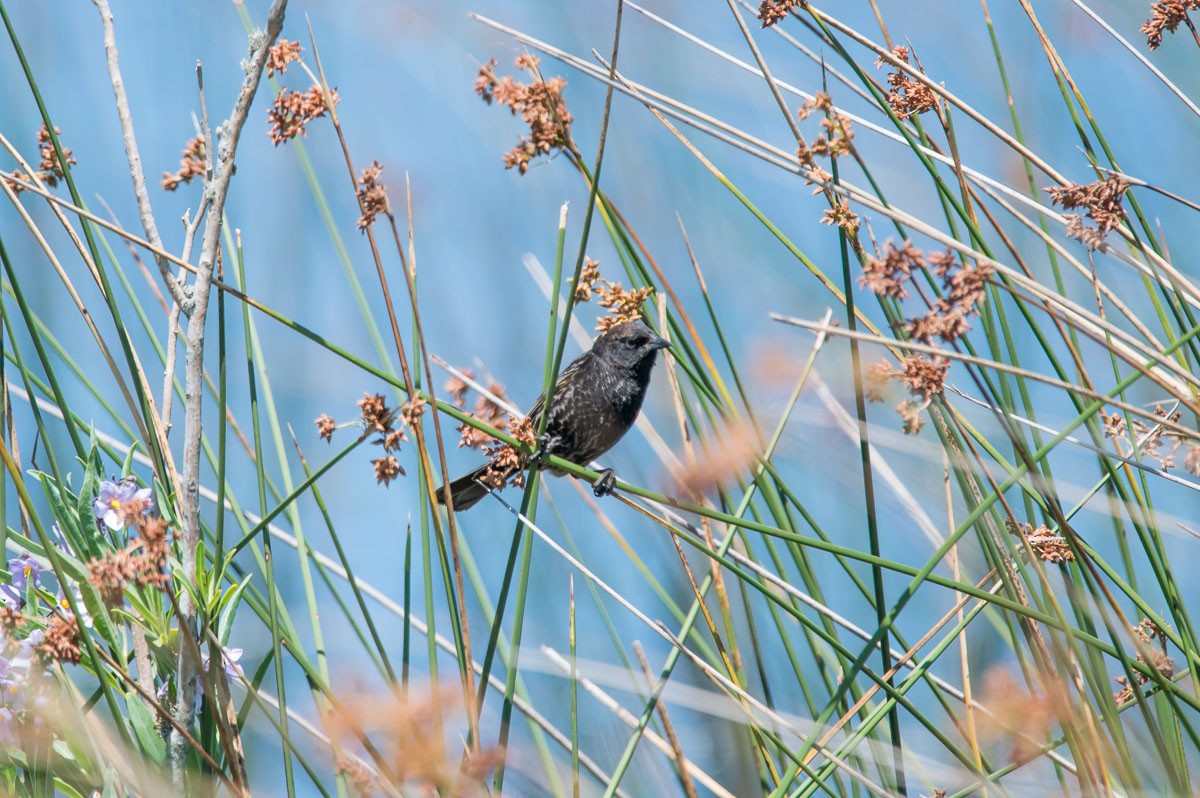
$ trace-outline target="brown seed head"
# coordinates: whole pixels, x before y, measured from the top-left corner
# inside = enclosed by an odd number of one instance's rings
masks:
[[[451,376],[445,384],[444,389],[452,398],[455,404],[460,408],[465,407],[466,394],[469,389],[468,384],[461,378],[457,376]],[[462,369],[461,372],[467,379],[473,380],[475,376],[470,370]]]
[[[268,121],[272,124],[268,135],[276,146],[292,139],[298,135],[306,136],[306,127],[308,123],[323,116],[329,109],[320,86],[315,85],[306,92],[287,90],[283,91],[276,97],[272,107],[268,112]],[[341,100],[336,90],[330,89],[331,103],[335,105]]]
[[[282,74],[286,72],[287,64],[299,60],[302,47],[299,42],[295,42],[284,39],[280,39],[270,50],[267,61],[268,77],[273,76],[277,73]]]
[[[910,399],[905,399],[898,404],[895,409],[902,419],[903,424],[902,428],[904,433],[910,435],[915,435],[919,433],[925,423],[920,415],[922,406]]]
[[[1151,16],[1140,27],[1140,31],[1147,35],[1147,43],[1150,50],[1155,50],[1161,45],[1163,33],[1174,33],[1180,24],[1188,22],[1188,12],[1200,9],[1200,0],[1160,0],[1151,4]]]
[[[1059,533],[1052,531],[1042,523],[1035,529],[1030,523],[1020,524],[1016,523],[1009,519],[1005,519],[1005,525],[1009,532],[1015,536],[1022,538],[1037,557],[1043,561],[1055,564],[1060,564],[1075,560],[1075,554],[1065,539]]]
[[[1094,251],[1104,243],[1106,233],[1120,224],[1124,218],[1123,197],[1130,185],[1116,175],[1090,184],[1073,184],[1063,187],[1049,187],[1045,189],[1055,204],[1067,209],[1083,208],[1087,217],[1096,223],[1094,228],[1085,225],[1077,214],[1067,214],[1067,234]]]
[[[860,225],[859,217],[852,212],[847,201],[843,200],[838,200],[835,206],[824,211],[823,218],[819,221],[823,224],[836,225],[851,236],[856,236]]]
[[[383,433],[387,432],[391,427],[391,412],[387,407],[385,398],[380,394],[373,394],[365,393],[363,398],[356,403],[360,407],[362,421],[368,430]]]
[[[372,224],[379,213],[390,214],[390,207],[386,187],[379,180],[383,168],[377,161],[373,161],[371,165],[362,171],[358,184],[357,196],[362,214],[355,224],[360,230],[364,230]]]
[[[173,191],[177,189],[180,184],[189,183],[196,177],[203,177],[206,172],[206,159],[205,140],[203,136],[198,136],[188,141],[181,154],[180,167],[175,173],[164,172],[161,182],[163,190]]]
[[[797,7],[803,8],[807,4],[802,0],[765,0],[761,3],[757,17],[762,22],[762,28],[771,27],[786,19],[790,11]]]
[[[600,278],[599,261],[585,256],[585,262],[580,274],[580,278],[577,284],[574,296],[576,304],[589,301],[594,291],[597,282]]]
[[[574,118],[568,110],[562,93],[567,81],[560,77],[547,81],[538,76],[529,84],[518,83],[511,77],[498,78],[495,74],[496,62],[493,58],[478,71],[474,89],[485,102],[509,107],[513,115],[519,115],[529,127],[529,135],[520,137],[518,145],[504,155],[505,168],[518,168],[520,174],[525,174],[534,158],[568,147],[570,143],[570,126]],[[536,71],[537,59],[528,55],[521,55],[517,60],[518,68]]]
[[[887,83],[891,88],[886,96],[886,100],[898,117],[902,119],[927,112],[937,106],[937,95],[927,86],[903,71],[898,69],[886,76]],[[909,47],[898,46],[892,49],[892,55],[899,61],[909,64]],[[876,61],[876,68],[884,66],[883,58]]]
[[[864,387],[864,392],[866,400],[873,403],[881,403],[885,401],[885,393],[887,385],[894,379],[898,372],[885,360],[881,360],[868,368],[865,376]]]
[[[77,620],[73,614],[68,613],[63,615],[55,615],[46,628],[41,642],[34,649],[37,657],[44,664],[54,661],[70,664],[78,664],[82,656],[80,645],[80,632]]]
[[[598,320],[596,329],[602,333],[619,324],[642,319],[641,306],[655,290],[651,287],[626,290],[618,283],[612,283],[606,280],[600,279],[595,291],[599,297],[598,304],[607,309],[610,315],[603,317]]]
[[[901,358],[901,370],[899,376],[911,394],[920,398],[923,402],[928,403],[933,396],[942,394],[944,387],[944,383],[949,367],[949,359],[935,356],[928,361],[922,354]]]
[[[315,421],[318,430],[319,436],[328,443],[331,443],[332,435],[336,428],[336,423],[334,419],[326,414],[321,414]]]
[[[56,186],[59,179],[64,179],[66,166],[78,163],[72,156],[72,150],[60,144],[65,162],[60,162],[46,125],[43,123],[37,134],[40,158],[39,167],[39,177],[48,185],[52,187]],[[62,131],[56,127],[54,131],[56,135],[61,135]]]
[[[1190,444],[1187,449],[1185,460],[1185,470],[1189,473],[1194,476],[1200,477],[1200,445]]]
[[[745,423],[722,430],[713,438],[707,442],[699,456],[674,475],[676,487],[682,494],[698,499],[733,478],[744,469],[756,462],[760,452],[757,438],[752,429]]]
[[[402,475],[406,475],[406,473],[400,465],[394,455],[389,454],[384,457],[371,461],[373,466],[377,483],[382,483],[385,487],[389,485],[391,481]]]
[[[905,240],[899,249],[890,241],[885,244],[882,258],[868,256],[863,266],[863,276],[859,278],[859,284],[877,294],[898,299],[906,298],[909,294],[903,286],[911,277],[913,271],[925,267],[924,255],[909,240]]]

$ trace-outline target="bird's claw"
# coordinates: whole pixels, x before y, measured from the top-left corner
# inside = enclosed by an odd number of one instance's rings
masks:
[[[606,469],[598,473],[600,474],[593,484],[593,492],[596,497],[602,497],[607,495],[612,492],[616,484],[616,476],[612,469]]]
[[[547,457],[550,440],[549,433],[541,435],[537,440],[538,445],[528,458],[528,464],[533,465],[541,463]]]

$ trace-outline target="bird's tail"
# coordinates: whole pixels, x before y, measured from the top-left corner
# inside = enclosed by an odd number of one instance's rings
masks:
[[[490,463],[485,463],[484,465],[450,482],[449,486],[455,511],[466,510],[473,506],[489,493],[489,489],[480,479],[488,470]],[[439,504],[445,504],[444,487],[439,487],[436,492],[436,499]]]

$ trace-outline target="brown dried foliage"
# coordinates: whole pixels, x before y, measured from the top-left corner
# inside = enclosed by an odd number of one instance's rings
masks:
[[[474,89],[486,103],[507,106],[514,116],[519,115],[529,127],[529,136],[522,135],[514,148],[504,155],[505,169],[517,168],[520,174],[526,174],[532,159],[571,147],[570,126],[573,121],[562,94],[567,81],[560,77],[545,81],[537,71],[538,58],[526,53],[516,59],[516,67],[534,73],[535,79],[529,84],[518,83],[510,76],[499,78],[495,75],[496,60],[492,59],[479,70]]]
[[[1189,444],[1186,452],[1185,461],[1185,470],[1194,476],[1200,477],[1200,445],[1193,444]]]
[[[1131,419],[1132,436],[1124,418],[1118,413],[1107,414],[1102,412],[1105,437],[1113,440],[1119,453],[1123,455],[1131,453],[1139,457],[1156,461],[1159,467],[1165,471],[1177,467],[1176,456],[1186,441],[1185,434],[1157,423],[1148,424],[1138,419]],[[1200,477],[1200,447],[1193,442],[1188,442],[1183,466],[1187,472]],[[1154,409],[1154,415],[1171,425],[1178,425],[1183,415],[1178,411],[1170,412],[1159,404]]]
[[[355,794],[361,798],[370,798],[377,794],[376,781],[374,774],[361,762],[348,756],[340,751],[334,754],[334,762],[335,774],[345,776]]]
[[[803,0],[765,0],[761,3],[757,17],[762,22],[762,28],[774,26],[785,19],[793,9],[798,7],[803,8],[807,3]]]
[[[11,637],[15,631],[26,621],[25,617],[19,609],[5,605],[0,605],[0,631]]]
[[[911,399],[904,399],[894,408],[902,420],[902,428],[904,433],[910,435],[917,435],[923,427],[925,423],[920,414],[923,407]]]
[[[925,268],[924,254],[906,239],[899,249],[890,241],[885,244],[882,258],[868,256],[863,266],[863,276],[859,278],[859,285],[879,295],[900,299],[906,298],[908,293],[904,286],[911,278],[913,271]]]
[[[59,162],[47,129],[44,123],[37,133],[40,161],[38,175],[41,181],[52,187],[57,185],[58,180],[66,177],[62,166]],[[14,193],[20,193],[25,190],[24,183],[32,180],[19,169],[14,169],[11,178],[5,176],[4,180]],[[77,160],[71,157],[72,150],[63,146],[62,150],[67,164],[75,164]],[[55,127],[55,135],[61,135],[62,131]]]
[[[383,433],[391,428],[392,411],[388,409],[385,399],[382,394],[374,394],[364,393],[364,397],[355,404],[360,408],[362,422],[368,430]]]
[[[401,407],[400,414],[401,421],[404,426],[410,428],[416,423],[417,419],[425,413],[428,403],[426,400],[419,396],[415,396]]]
[[[396,477],[407,474],[400,465],[394,455],[388,454],[383,457],[371,461],[377,482],[383,484],[386,488]]]
[[[1131,629],[1138,650],[1137,661],[1149,666],[1163,677],[1169,679],[1174,675],[1175,667],[1174,661],[1167,653],[1167,638],[1163,630],[1156,624],[1147,618]],[[1123,704],[1134,699],[1136,695],[1134,688],[1129,682],[1127,676],[1116,676],[1113,680],[1122,685],[1122,689],[1113,694],[1118,704]],[[1153,680],[1150,675],[1139,672],[1135,676],[1136,684],[1143,685]]]
[[[476,401],[472,416],[503,432],[510,427],[510,415],[503,407],[482,394]],[[495,440],[490,434],[464,423],[456,427],[462,436],[458,447],[481,448]],[[507,402],[507,396],[503,385],[492,381],[487,387],[487,392]]]
[[[652,287],[625,290],[620,283],[613,283],[601,277],[598,261],[586,257],[574,295],[575,303],[590,301],[593,294],[598,297],[597,304],[607,309],[610,315],[598,319],[596,330],[603,332],[618,324],[628,321],[635,321],[642,318],[641,305],[655,292]]]
[[[1041,690],[1028,688],[1021,684],[1005,669],[997,667],[985,673],[980,703],[989,707],[991,714],[979,716],[981,737],[988,740],[1007,743],[1009,747],[1008,758],[1013,762],[1024,762],[1039,753],[1041,745],[1048,741],[1052,725],[1069,720],[1071,714],[1064,688],[1057,684],[1041,684]]]
[[[897,69],[887,75],[886,80],[891,88],[886,96],[886,100],[898,117],[902,119],[927,112],[937,106],[937,95],[927,86],[901,70]],[[897,46],[892,49],[893,57],[906,64],[910,63],[908,46]],[[877,68],[883,67],[886,62],[882,58],[876,61]]]
[[[886,401],[887,387],[893,381],[902,382],[912,397],[918,399],[905,399],[896,406],[896,412],[901,416],[905,434],[916,434],[924,425],[919,414],[929,403],[933,397],[942,393],[949,366],[949,360],[938,356],[927,360],[922,354],[901,358],[901,369],[895,369],[887,362],[882,360],[867,369],[864,382],[864,395],[868,402],[882,403]]]
[[[934,274],[942,280],[943,296],[934,301],[928,313],[923,316],[910,319],[906,322],[906,331],[913,340],[928,343],[937,337],[950,344],[963,336],[971,329],[968,319],[979,313],[978,306],[986,299],[986,286],[994,270],[990,265],[981,263],[960,264],[948,249],[945,253],[930,254],[927,260]]]
[[[371,165],[363,170],[358,182],[357,196],[362,214],[355,224],[359,230],[364,230],[372,224],[379,213],[390,215],[390,207],[386,187],[379,180],[383,168],[377,161],[373,161]]]
[[[335,766],[350,777],[356,790],[365,795],[374,795],[377,787],[376,776],[348,754],[368,736],[378,754],[372,758],[379,771],[378,776],[393,788],[402,788],[405,794],[433,794],[467,798],[486,794],[481,785],[483,776],[496,766],[498,760],[494,753],[486,749],[475,753],[464,764],[457,755],[449,758],[440,733],[446,712],[461,704],[461,695],[452,691],[418,696],[398,690],[384,694],[361,694],[342,699],[335,708],[326,712],[323,717],[326,728],[341,753]]]
[[[47,128],[44,123],[37,133],[40,159],[39,166],[39,176],[48,185],[52,187],[56,186],[59,179],[65,179],[65,166],[76,164],[76,159],[72,157],[72,150],[60,145],[65,163],[60,162]],[[63,132],[56,127],[54,133],[60,137]]]
[[[1200,0],[1160,0],[1151,5],[1151,15],[1140,27],[1140,31],[1146,35],[1149,49],[1155,50],[1161,45],[1163,33],[1174,33],[1180,24],[1185,24],[1191,27],[1191,22],[1187,12],[1200,9]]]
[[[277,74],[284,74],[288,63],[299,61],[302,48],[299,42],[295,42],[280,38],[277,43],[270,49],[267,62],[268,78]]]
[[[97,590],[106,604],[111,607],[121,606],[126,586],[132,582],[142,586],[164,588],[170,580],[166,568],[169,551],[169,528],[162,518],[144,516],[145,503],[134,501],[122,508],[130,527],[135,533],[124,548],[110,552],[103,557],[87,562],[88,580]]]
[[[860,218],[851,211],[848,201],[838,200],[833,208],[825,210],[821,223],[838,226],[850,236],[856,236],[860,225]]]
[[[173,191],[177,189],[180,184],[189,183],[196,177],[203,177],[206,172],[206,144],[204,136],[198,136],[188,141],[181,153],[180,167],[175,173],[163,172],[163,176],[160,184],[164,190]]]
[[[1089,184],[1073,184],[1063,187],[1049,187],[1045,189],[1053,203],[1067,210],[1083,208],[1087,217],[1095,223],[1095,228],[1085,225],[1077,214],[1067,214],[1067,234],[1094,250],[1102,244],[1108,231],[1117,227],[1125,217],[1122,200],[1130,185],[1119,177],[1114,176]]]
[[[744,423],[723,430],[712,440],[707,442],[702,454],[674,475],[676,486],[684,494],[697,499],[733,478],[743,469],[756,462],[760,453],[759,443],[753,429]]]
[[[468,383],[458,376],[453,376],[448,379],[444,386],[444,390],[449,394],[456,405],[461,408],[465,406],[466,395],[469,389]],[[474,372],[464,369],[460,372],[468,379],[474,380]]]
[[[585,257],[585,263],[580,273],[580,277],[574,293],[574,302],[579,303],[589,302],[595,289],[596,283],[600,279],[599,262],[589,257]]]
[[[932,397],[943,392],[945,379],[949,368],[949,359],[936,356],[927,360],[922,354],[901,358],[901,369],[897,375],[912,395],[920,397],[922,401],[928,403]]]
[[[268,135],[276,146],[292,139],[298,135],[306,136],[306,127],[308,123],[325,115],[329,108],[320,86],[314,85],[306,92],[287,90],[281,91],[268,111],[268,121],[272,124]],[[333,106],[340,102],[340,98],[335,90],[331,89],[330,94]]]
[[[881,360],[867,368],[864,383],[864,394],[867,402],[880,403],[886,401],[886,389],[897,373],[886,360]]]
[[[650,287],[626,290],[618,283],[612,283],[601,278],[594,290],[599,297],[598,304],[608,310],[609,314],[597,320],[596,329],[602,333],[618,324],[642,319],[641,306],[653,293],[654,289]]]
[[[328,443],[331,443],[333,433],[337,426],[335,420],[327,414],[323,414],[314,420],[318,430],[319,436]]]
[[[822,133],[808,145],[800,145],[797,150],[797,156],[802,164],[817,172],[823,180],[829,174],[815,165],[814,156],[834,158],[853,152],[852,141],[854,134],[849,117],[835,110],[830,95],[824,92],[817,92],[811,100],[805,102],[798,111],[798,118],[802,121],[817,110],[825,114],[821,121]]]
[[[421,414],[419,410],[414,411],[413,402],[406,403],[399,413],[388,408],[385,398],[380,394],[365,394],[357,403],[364,428],[364,437],[375,433],[379,434],[371,444],[383,447],[384,456],[371,461],[376,481],[387,487],[397,476],[405,476],[406,472],[393,454],[400,449],[400,444],[407,439],[404,426]],[[419,408],[425,401],[418,398],[415,406]],[[395,423],[398,417],[401,421],[401,426],[397,427]],[[319,426],[322,419],[318,419]]]
[[[1005,525],[1009,532],[1015,536],[1023,539],[1036,556],[1043,561],[1055,564],[1060,564],[1074,560],[1075,556],[1068,543],[1059,533],[1052,531],[1042,523],[1035,529],[1030,523],[1020,524],[1010,519],[1005,519]]]
[[[77,619],[73,614],[68,613],[54,616],[45,630],[42,640],[34,649],[36,655],[43,664],[55,661],[68,664],[78,664],[82,656],[80,632]]]
[[[522,488],[525,484],[525,475],[523,470],[526,460],[526,455],[512,445],[492,439],[492,443],[483,445],[482,450],[491,458],[487,469],[480,479],[485,484],[495,489],[502,489],[506,482],[516,488]],[[517,420],[510,416],[508,421],[509,433],[520,442],[531,449],[536,448],[536,433],[531,418],[527,417]]]

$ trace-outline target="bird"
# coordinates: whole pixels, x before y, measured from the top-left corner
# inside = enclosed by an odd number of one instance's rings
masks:
[[[670,343],[657,335],[641,322],[628,321],[613,325],[594,341],[592,348],[564,368],[556,383],[544,432],[539,438],[534,460],[552,455],[585,466],[610,450],[631,428],[641,409],[658,351],[670,347]],[[491,466],[489,462],[449,483],[454,509],[460,511],[472,507],[491,491],[481,479]],[[594,484],[595,495],[601,496],[611,491],[616,479],[610,468]],[[535,402],[528,416],[535,431],[539,429],[545,409],[544,392]],[[498,476],[500,485],[521,467],[514,465]],[[438,504],[445,504],[445,487],[439,487],[436,493]],[[548,465],[545,470],[558,477],[568,472]]]

